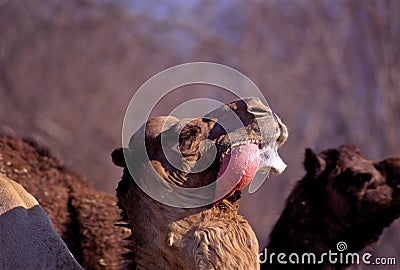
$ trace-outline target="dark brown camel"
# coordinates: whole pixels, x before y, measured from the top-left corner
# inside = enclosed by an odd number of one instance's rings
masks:
[[[344,246],[337,247],[339,242],[344,242],[347,246],[343,253],[356,253],[372,243],[377,241],[383,230],[400,216],[400,158],[390,158],[378,162],[370,161],[361,154],[359,149],[354,146],[342,146],[338,148],[325,150],[318,155],[311,150],[307,148],[304,165],[307,173],[305,177],[297,183],[287,200],[285,209],[270,234],[270,241],[263,253],[262,260],[268,262],[261,265],[261,269],[343,269],[349,267],[352,262],[351,257],[347,262],[331,264],[326,256],[323,264],[291,264],[288,256],[292,253],[302,254],[311,252],[317,255],[317,262],[321,254],[330,250],[335,253]],[[277,254],[282,252],[288,255],[283,259],[289,264],[279,264],[277,260]],[[272,253],[276,254],[271,263],[270,257]],[[291,258],[296,262],[296,257]]]

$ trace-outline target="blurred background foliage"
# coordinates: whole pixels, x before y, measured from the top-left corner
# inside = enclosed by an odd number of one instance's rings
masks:
[[[390,0],[370,1],[340,0],[256,1],[224,0],[220,1],[136,0],[129,1],[51,0],[0,0],[0,124],[8,126],[23,134],[34,134],[62,156],[67,165],[78,170],[101,189],[113,193],[121,172],[111,164],[109,155],[112,149],[121,145],[121,132],[124,113],[132,96],[141,84],[158,72],[173,65],[194,61],[208,61],[220,63],[237,69],[251,78],[263,92],[273,110],[280,115],[290,130],[289,140],[280,153],[289,166],[284,175],[271,177],[256,194],[245,194],[240,211],[251,221],[263,247],[271,227],[279,215],[286,197],[294,182],[303,176],[302,160],[305,147],[312,147],[317,151],[347,143],[356,144],[370,159],[382,159],[389,156],[400,156],[400,34],[400,1]],[[214,98],[224,102],[232,100],[232,96],[224,90],[202,86],[181,88],[166,96],[154,111],[154,115],[167,114],[182,102],[198,97]],[[400,264],[400,225],[393,225],[379,243],[377,254],[397,257]]]

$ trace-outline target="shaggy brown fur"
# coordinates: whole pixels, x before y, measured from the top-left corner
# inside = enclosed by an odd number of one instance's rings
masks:
[[[336,149],[328,149],[317,155],[312,150],[307,149],[304,163],[307,174],[295,187],[289,196],[284,210],[270,235],[270,242],[266,248],[267,254],[283,252],[287,254],[293,253],[302,254],[308,252],[319,254],[330,251],[337,252],[336,244],[343,240],[348,247],[344,253],[351,252],[359,252],[368,245],[378,240],[384,228],[389,226],[400,214],[400,158],[392,158],[377,162],[371,161],[364,157],[356,146],[342,146]],[[344,265],[331,265],[327,263],[321,265],[272,265],[262,264],[261,269],[342,269],[348,267]],[[276,255],[273,261],[276,262]]]
[[[47,148],[40,145],[33,139],[22,139],[9,132],[1,131],[0,136],[0,172],[20,183],[30,193],[34,196],[49,215],[57,231],[61,236],[79,263],[86,269],[119,269],[121,255],[124,251],[122,239],[130,234],[126,229],[114,226],[115,221],[119,218],[119,211],[116,205],[116,197],[98,191],[82,176],[64,167],[59,159],[53,156]]]
[[[144,150],[139,146],[141,130],[132,137],[129,149],[116,149],[112,156],[115,164],[124,168],[122,179],[119,183],[117,190],[118,203],[122,211],[122,215],[129,223],[132,230],[130,245],[132,253],[128,255],[131,269],[258,269],[258,243],[254,233],[246,220],[238,214],[238,205],[239,191],[215,205],[210,204],[202,207],[190,208],[176,208],[158,202],[143,192],[136,182],[149,184],[152,173],[147,169],[145,160],[135,159],[128,170],[124,153],[130,156]],[[232,109],[244,124],[248,139],[259,141],[263,144],[277,141],[280,146],[287,140],[287,129],[278,118],[274,119],[271,111],[257,99],[249,99],[249,106],[241,100],[229,104],[211,113],[204,118],[193,119],[188,122],[182,122],[172,117],[159,117],[148,121],[145,127],[145,142],[151,165],[164,180],[177,186],[190,187],[197,187],[209,184],[216,180],[222,153],[237,142],[248,143],[244,138],[237,135],[237,129],[231,129],[228,134],[218,123],[224,120],[226,109]],[[160,134],[179,134],[179,147],[173,147],[167,144],[162,145],[170,149],[179,149],[187,161],[194,166],[201,155],[200,140],[209,139],[217,145],[217,157],[207,169],[201,172],[188,174],[174,168],[167,160],[161,147]],[[256,121],[255,116],[268,115],[269,119]],[[175,196],[166,190],[165,196]],[[130,171],[134,174],[135,180],[133,180]]]

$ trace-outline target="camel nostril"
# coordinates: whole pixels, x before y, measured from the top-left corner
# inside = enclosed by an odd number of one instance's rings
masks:
[[[395,190],[400,190],[400,158],[388,158],[374,165],[376,169],[386,176],[387,182],[388,185]]]
[[[394,189],[399,190],[400,190],[400,175],[397,175],[397,178],[396,176],[394,177],[388,177],[387,182],[388,180],[388,185]]]
[[[391,188],[396,189],[400,189],[400,173],[395,172],[391,171],[388,171],[386,175],[387,181],[387,183]]]
[[[256,108],[249,108],[248,111],[249,112],[258,117],[262,116],[266,116],[268,113],[268,111],[263,110],[265,109],[258,108],[254,107]]]
[[[270,108],[262,104],[256,104],[258,105],[249,106],[247,109],[247,111],[257,117],[261,117],[266,116],[271,114],[271,112]]]

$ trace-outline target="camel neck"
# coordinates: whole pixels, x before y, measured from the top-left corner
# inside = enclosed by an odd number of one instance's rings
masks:
[[[141,206],[146,212],[140,216],[133,213],[128,213],[132,230],[132,235],[135,257],[135,262],[137,269],[220,269],[258,269],[259,265],[257,260],[258,248],[258,243],[255,235],[247,221],[238,214],[238,204],[224,201],[217,205],[193,209],[186,209],[174,208],[159,204],[155,208],[155,202],[151,202],[147,199],[142,198],[137,202],[141,204],[147,201],[152,206]]]

